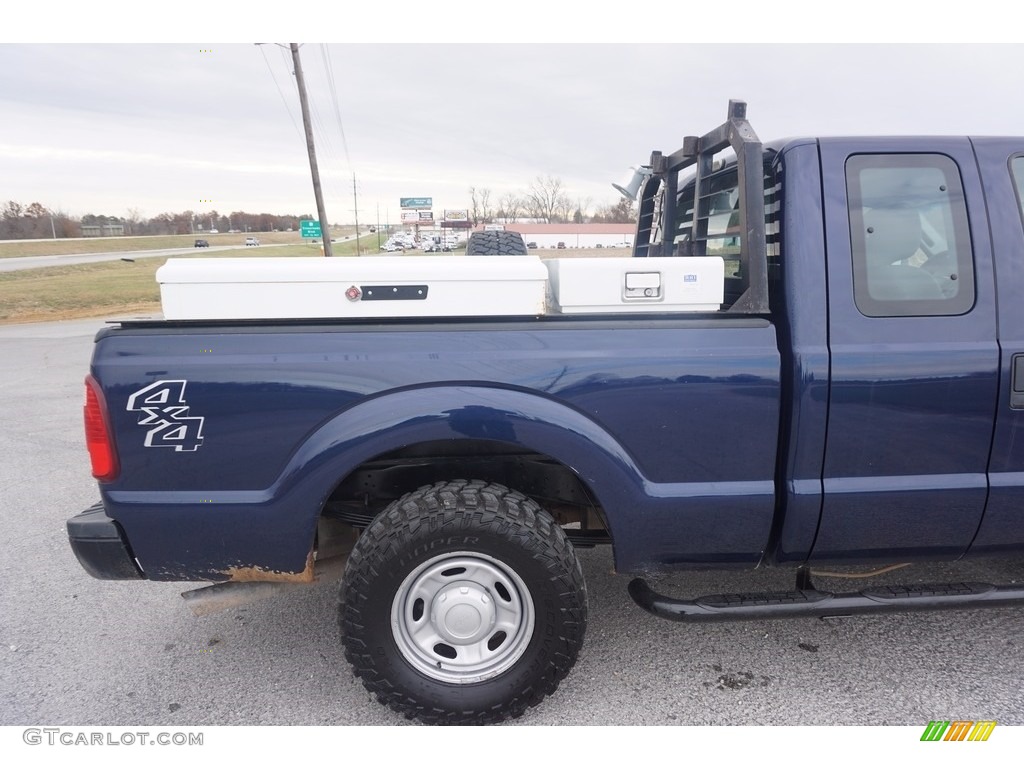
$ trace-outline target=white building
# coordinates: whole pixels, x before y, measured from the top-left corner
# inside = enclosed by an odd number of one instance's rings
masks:
[[[635,224],[631,223],[572,223],[544,224],[515,222],[505,224],[503,229],[520,233],[530,249],[556,248],[560,242],[568,249],[587,248],[631,247],[635,236]],[[480,226],[473,231],[482,231],[484,226]]]

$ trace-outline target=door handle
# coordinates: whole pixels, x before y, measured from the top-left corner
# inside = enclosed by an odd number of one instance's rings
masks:
[[[1013,355],[1012,362],[1011,391],[1010,404],[1011,408],[1024,409],[1024,354]]]

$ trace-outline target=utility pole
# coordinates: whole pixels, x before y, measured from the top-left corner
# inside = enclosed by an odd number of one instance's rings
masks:
[[[291,42],[290,47],[293,59],[300,100],[301,109],[304,125],[314,191],[321,228],[322,239],[325,257],[333,257],[329,227],[322,194],[320,179],[316,157],[305,84],[299,54],[299,45]]]
[[[356,185],[356,176],[353,172],[353,187],[354,207],[354,211],[356,235],[356,254],[357,256],[361,255],[360,250],[358,215],[358,209]]]
[[[378,244],[378,253],[381,246],[381,232],[379,216],[379,202],[376,207],[376,229]]]

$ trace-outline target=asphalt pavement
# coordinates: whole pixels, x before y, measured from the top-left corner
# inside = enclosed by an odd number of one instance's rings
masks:
[[[121,252],[109,252],[86,254],[78,254],[12,257],[0,259],[0,272],[5,272],[48,267],[115,261],[121,259],[130,259],[135,260],[150,258],[213,253],[221,251],[238,249],[237,245],[230,246],[214,246],[198,249],[193,247]],[[261,248],[274,246],[258,246]]]
[[[351,673],[341,651],[336,620],[336,585],[324,584],[211,616],[193,618],[179,595],[189,584],[96,581],[84,573],[68,547],[64,521],[98,500],[83,441],[81,406],[96,320],[0,327],[0,611],[0,725],[401,725],[407,720],[374,702]],[[590,620],[580,660],[555,694],[514,723],[526,725],[926,725],[930,720],[995,719],[1002,725],[1024,725],[1024,609],[1003,609],[865,617],[834,621],[807,619],[683,626],[657,619],[636,608],[625,591],[629,576],[615,574],[609,548],[580,551],[589,594]],[[662,591],[683,596],[792,587],[790,573],[762,571],[682,573],[654,581]],[[976,580],[1004,583],[1024,578],[1024,558],[916,567],[890,575],[890,582]],[[847,591],[850,583],[822,579],[821,587]]]
[[[167,257],[186,255],[203,255],[214,254],[222,251],[237,250],[242,246],[237,244],[218,246],[210,246],[203,248],[190,247],[132,251],[120,251],[84,254],[9,257],[0,259],[0,272],[5,272],[48,267],[104,262],[125,259],[137,260],[146,258]],[[253,255],[262,255],[263,250],[292,244],[264,244],[252,247]],[[336,238],[338,243],[354,239],[355,235]]]

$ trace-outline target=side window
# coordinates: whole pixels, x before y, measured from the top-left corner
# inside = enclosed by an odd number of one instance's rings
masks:
[[[1017,192],[1018,203],[1021,208],[1022,218],[1024,220],[1024,157],[1018,156],[1011,159],[1011,170]]]
[[[955,315],[967,313],[975,303],[974,272],[965,201],[959,171],[953,160],[945,155],[891,155],[851,155],[846,165],[855,301],[860,313],[872,317]]]

